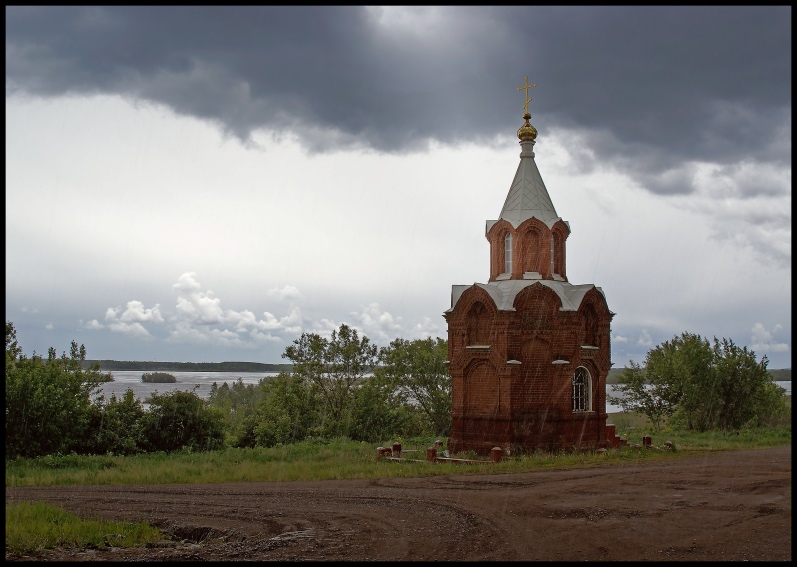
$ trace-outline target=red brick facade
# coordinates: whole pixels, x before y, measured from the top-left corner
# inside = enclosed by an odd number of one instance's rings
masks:
[[[610,325],[613,315],[601,290],[593,285],[571,285],[566,278],[566,240],[570,233],[569,225],[560,219],[543,222],[531,210],[517,226],[503,218],[488,226],[486,237],[490,244],[490,283],[453,287],[452,306],[444,315],[448,324],[449,371],[452,381],[452,432],[447,446],[452,453],[471,450],[486,456],[496,446],[513,451],[554,450],[577,448],[602,448],[616,444],[613,426],[606,427],[605,395],[606,377],[611,366],[610,345]],[[526,140],[521,158],[533,159],[533,141]],[[535,191],[546,192],[540,180]],[[535,166],[528,175],[539,175]]]

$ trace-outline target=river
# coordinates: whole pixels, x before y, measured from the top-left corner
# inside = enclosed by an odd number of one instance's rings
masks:
[[[132,389],[136,397],[144,401],[155,391],[162,394],[178,390],[189,391],[195,391],[198,396],[204,399],[209,397],[211,388],[214,382],[220,386],[225,382],[231,385],[239,379],[245,384],[256,384],[263,378],[275,376],[279,373],[277,372],[166,372],[176,377],[177,383],[144,383],[141,379],[143,371],[111,371],[115,381],[103,383],[101,387],[101,392],[108,399],[112,393],[121,398],[127,389]]]
[[[102,384],[102,392],[108,399],[112,393],[120,397],[129,388],[133,390],[135,396],[143,401],[156,391],[162,394],[177,390],[190,391],[195,391],[200,398],[207,399],[214,381],[220,386],[225,382],[231,385],[239,379],[245,384],[256,384],[263,378],[276,376],[278,372],[167,372],[177,379],[177,383],[143,383],[141,379],[142,371],[111,371],[115,381]],[[776,384],[786,389],[786,395],[791,396],[791,381],[776,381]],[[621,411],[621,407],[607,402],[606,409],[608,413],[615,413]],[[612,385],[606,385],[607,396],[617,394]]]

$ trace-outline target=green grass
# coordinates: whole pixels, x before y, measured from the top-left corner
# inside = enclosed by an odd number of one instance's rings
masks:
[[[376,445],[344,439],[308,441],[278,447],[242,449],[230,448],[218,451],[197,453],[186,451],[169,454],[159,453],[130,456],[103,456],[53,455],[39,458],[6,460],[6,487],[150,484],[170,484],[318,480],[357,478],[421,477],[452,474],[468,474],[484,472],[484,468],[450,463],[429,463],[425,461],[426,449],[434,444],[434,437],[386,440],[381,445],[389,448],[395,440],[402,443],[405,457],[415,457],[423,462],[394,463],[376,459]],[[637,452],[631,447],[611,449],[605,453],[564,451],[558,454],[536,453],[529,455],[512,455],[500,463],[490,465],[490,472],[521,472],[561,467],[599,466],[617,460],[674,458],[673,452],[663,449],[667,440],[676,445],[679,455],[701,452],[760,448],[792,443],[790,419],[781,426],[730,433],[714,432],[653,431],[644,416],[620,413],[611,415],[607,422],[616,424],[617,434],[627,439],[630,445],[641,444],[643,436],[650,434],[654,451]],[[472,459],[474,455],[452,455]]]
[[[34,553],[58,547],[88,549],[100,549],[110,547],[140,547],[153,544],[164,539],[160,531],[146,523],[132,523],[82,519],[57,507],[40,502],[23,502],[18,504],[6,504],[6,555],[13,553],[19,554]]]
[[[655,431],[645,416],[633,413],[622,413],[611,414],[607,422],[616,424],[616,434],[627,439],[629,443],[640,444],[644,435],[651,435],[654,447],[671,440],[682,452],[696,452],[752,449],[791,444],[791,417],[789,408],[789,415],[783,418],[777,426],[728,432],[718,431],[703,432],[676,430],[664,426],[661,431]]]

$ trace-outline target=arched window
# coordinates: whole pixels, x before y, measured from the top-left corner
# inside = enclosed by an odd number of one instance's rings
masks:
[[[482,303],[477,301],[473,305],[469,311],[467,317],[467,332],[466,345],[489,345],[489,336],[491,327],[490,314]]]
[[[526,234],[524,243],[525,253],[525,259],[524,272],[540,272],[539,262],[540,252],[540,240],[538,232],[535,230],[529,230]]]
[[[504,239],[504,273],[512,273],[512,234],[509,232],[507,232]]]
[[[573,391],[573,412],[586,412],[591,411],[591,378],[588,370],[583,367],[578,367],[575,372],[572,379]]]
[[[551,244],[551,269],[552,273],[564,276],[565,272],[565,251],[563,235],[560,232],[556,231],[552,233]]]
[[[584,310],[584,337],[582,345],[595,346],[599,346],[598,333],[598,317],[595,309],[593,305],[589,303]]]

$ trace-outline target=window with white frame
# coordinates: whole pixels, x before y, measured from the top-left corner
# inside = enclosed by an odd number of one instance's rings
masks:
[[[507,232],[504,239],[504,273],[512,273],[512,233]]]
[[[573,393],[573,412],[586,412],[591,411],[591,378],[588,370],[583,367],[578,367],[575,372],[572,379]]]

